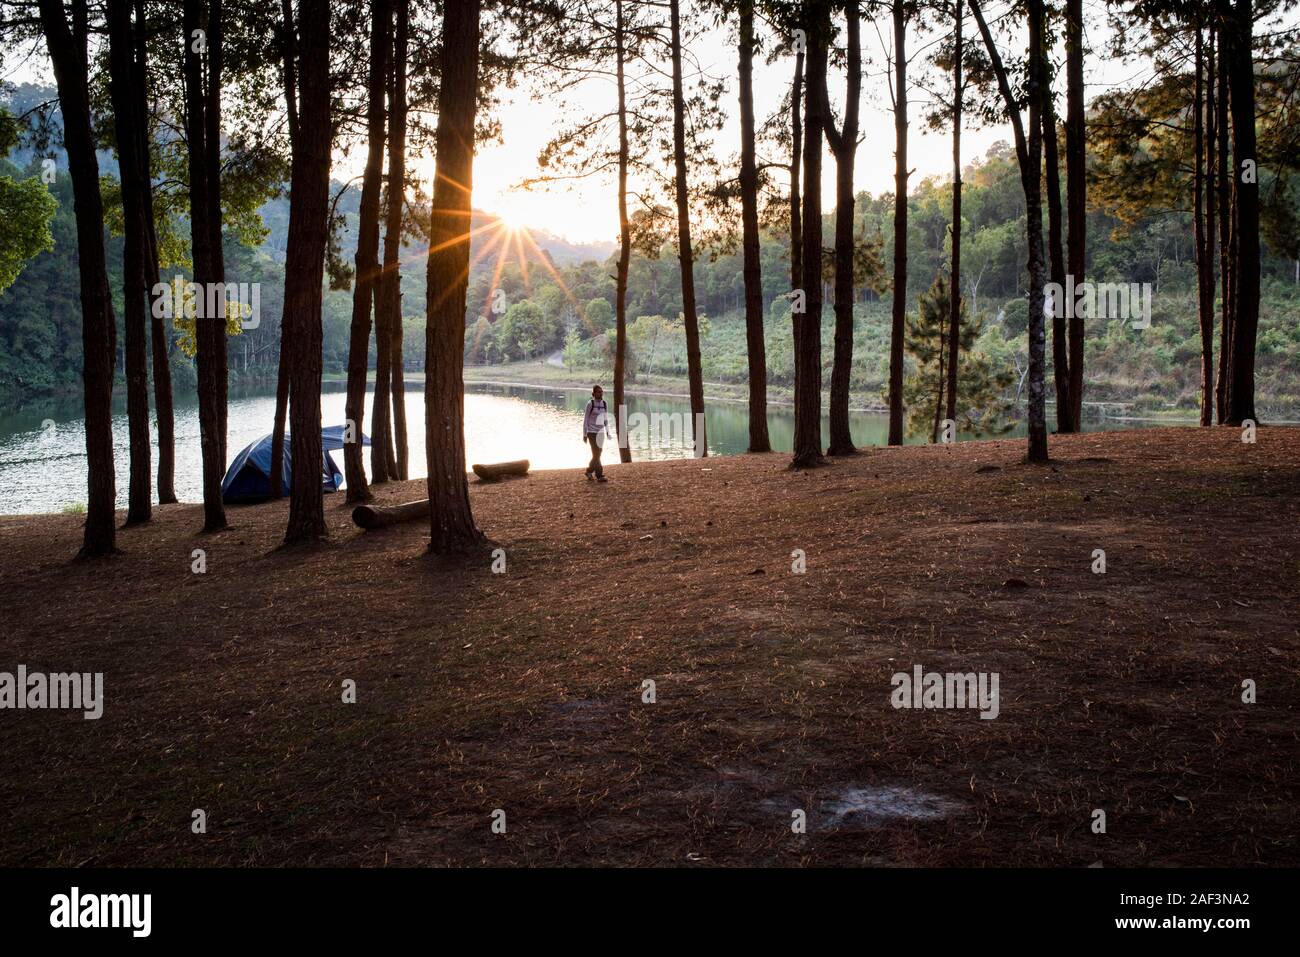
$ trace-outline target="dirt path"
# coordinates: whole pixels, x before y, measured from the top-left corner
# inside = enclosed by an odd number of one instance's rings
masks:
[[[426,557],[419,525],[364,534],[351,527],[340,496],[326,499],[333,544],[314,551],[277,551],[286,509],[280,504],[233,510],[231,531],[200,537],[198,506],[167,507],[151,526],[121,533],[122,556],[103,562],[70,562],[80,534],[75,516],[0,517],[0,670],[103,671],[106,702],[102,720],[59,711],[0,711],[0,864],[550,864],[1295,865],[1300,713],[1300,430],[1267,428],[1248,446],[1235,430],[1148,430],[1053,438],[1051,467],[1024,466],[1018,440],[871,451],[810,473],[789,473],[784,454],[665,462],[622,468],[602,487],[569,470],[472,490],[476,518],[493,542],[465,563]],[[1000,674],[999,717],[982,721],[977,710],[894,709],[892,674],[924,670]],[[380,489],[380,502],[423,497],[419,482]],[[491,573],[494,547],[505,549],[506,573]],[[1245,679],[1257,683],[1258,704],[1241,702]],[[207,812],[207,834],[191,833],[196,808]],[[506,834],[491,832],[493,810],[505,810]],[[340,701],[346,679],[357,682],[357,703]],[[1107,573],[1093,574],[1094,549],[1105,549]],[[792,834],[793,811],[804,811],[808,833]],[[207,573],[193,574],[194,549],[205,550]],[[793,550],[806,553],[806,574],[792,573]],[[1106,811],[1106,834],[1091,831],[1095,809]],[[654,681],[655,703],[643,703],[643,681]]]

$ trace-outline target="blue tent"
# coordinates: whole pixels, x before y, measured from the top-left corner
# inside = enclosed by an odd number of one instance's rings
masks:
[[[233,460],[222,482],[223,501],[228,504],[265,501],[270,495],[269,473],[271,464],[272,436],[268,434],[243,449]],[[322,449],[321,473],[324,492],[336,492],[343,483],[343,475],[328,453],[332,450],[341,450],[344,446],[343,438],[346,425],[336,425],[321,429]],[[287,493],[291,483],[292,468],[290,435],[286,433],[283,444],[282,489]],[[362,434],[362,446],[370,446],[370,439]]]

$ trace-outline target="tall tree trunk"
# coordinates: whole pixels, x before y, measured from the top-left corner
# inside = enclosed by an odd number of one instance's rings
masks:
[[[675,186],[678,228],[678,243],[690,397],[694,446],[698,457],[707,456],[707,442],[696,294],[693,271],[694,265],[690,220],[690,197],[687,176],[685,120],[680,13],[680,0],[670,0],[671,49],[673,69],[673,119]]]
[[[1077,285],[1084,282],[1086,267],[1086,174],[1083,27],[1082,0],[1066,0],[1067,117],[1065,126],[1067,171],[1067,243],[1068,273]],[[1084,318],[1073,310],[1068,322],[1071,419],[1075,429],[1082,430],[1082,400],[1084,388]]]
[[[290,375],[289,362],[292,328],[288,309],[282,309],[279,348],[277,356],[277,386],[273,424],[269,482],[270,497],[275,500],[283,496],[283,453],[288,407]],[[296,71],[297,44],[296,33],[291,0],[281,0],[280,51],[284,92],[291,148],[295,151],[299,148],[299,134]]]
[[[330,110],[330,21],[328,0],[299,0],[299,18],[297,75],[299,82],[297,133],[293,147],[290,198],[290,216],[285,270],[284,321],[289,323],[284,335],[294,344],[289,357],[290,438],[292,461],[289,516],[285,539],[287,544],[307,542],[326,536],[321,469],[322,288],[327,231],[332,133]]]
[[[889,411],[888,444],[900,446],[903,442],[903,398],[904,344],[907,295],[908,252],[907,247],[908,214],[907,201],[907,139],[908,135],[906,65],[906,18],[903,0],[894,0],[892,7],[894,34],[894,110],[896,141],[893,288],[888,397]]]
[[[954,41],[953,166],[950,286],[950,317],[948,337],[946,418],[955,422],[957,397],[961,315],[961,252],[962,198],[961,130],[964,94],[963,67],[964,44],[963,35],[963,8],[961,0],[954,0]]]
[[[1233,138],[1233,184],[1235,271],[1233,287],[1233,313],[1228,392],[1228,423],[1233,424],[1255,419],[1255,356],[1260,298],[1260,258],[1258,173],[1256,147],[1253,42],[1253,0],[1236,0],[1229,26],[1230,54],[1221,64],[1228,74]]]
[[[107,13],[110,48],[110,85],[119,168],[125,237],[123,257],[125,360],[130,459],[127,525],[149,521],[152,505],[151,443],[149,419],[146,295],[146,260],[150,251],[144,209],[146,195],[142,187],[142,167],[138,126],[143,120],[138,109],[137,87],[142,81],[135,71],[131,0],[108,0]]]
[[[1043,62],[1040,69],[1042,100],[1041,119],[1045,158],[1045,175],[1048,211],[1048,246],[1050,266],[1050,280],[1064,291],[1066,284],[1066,266],[1063,242],[1063,221],[1060,188],[1060,168],[1054,99],[1047,62],[1048,49],[1045,27],[1041,53]],[[1065,310],[1063,301],[1053,309],[1052,344],[1056,400],[1057,432],[1070,433],[1077,431],[1077,425],[1072,416],[1073,405],[1070,393],[1070,378]]]
[[[400,269],[395,267],[390,277],[391,286],[388,303],[390,330],[392,420],[392,434],[395,453],[395,476],[403,481],[409,478],[409,451],[405,399],[403,346],[404,335],[400,285]],[[405,160],[407,121],[407,93],[409,0],[396,0],[398,5],[395,38],[394,89],[395,112],[390,122],[393,128],[390,167],[390,189],[395,189],[398,195],[405,197]],[[399,205],[395,221],[389,220],[395,228],[392,254],[394,263],[400,262],[403,207]],[[390,255],[386,238],[385,256]]]
[[[184,78],[193,272],[198,306],[195,330],[205,532],[222,529],[227,525],[221,493],[225,467],[224,412],[226,389],[226,330],[223,261],[220,251],[219,100],[221,57],[220,0],[185,0],[183,8]]]
[[[1219,213],[1217,198],[1217,125],[1215,34],[1212,22],[1208,27],[1205,47],[1206,75],[1204,83],[1204,187],[1206,215],[1203,245],[1207,278],[1209,338],[1207,343],[1204,327],[1202,331],[1203,352],[1209,352],[1208,370],[1203,363],[1203,380],[1207,375],[1211,380],[1211,387],[1203,397],[1203,416],[1208,403],[1210,419],[1208,423],[1202,420],[1202,424],[1213,424],[1218,410],[1218,384],[1214,377],[1214,334],[1215,300],[1217,292],[1216,256],[1217,221]]]
[[[825,89],[828,56],[829,8],[825,0],[805,0],[804,9],[807,38],[803,164],[802,259],[803,274],[801,284],[805,300],[805,312],[794,314],[796,383],[795,390],[795,427],[791,467],[797,469],[817,466],[823,463],[821,443],[821,317],[823,305],[821,175],[825,113],[820,91]]]
[[[390,89],[388,145],[389,160],[383,267],[376,306],[376,336],[378,356],[372,439],[372,468],[375,480],[403,478],[397,455],[395,436],[399,406],[403,417],[402,443],[405,443],[404,418],[404,383],[400,393],[397,386],[403,381],[399,371],[401,328],[400,258],[405,194],[406,71],[409,0],[394,0],[395,25],[393,39],[392,85]]]
[[[1233,300],[1232,239],[1234,211],[1231,201],[1231,194],[1227,65],[1227,48],[1224,25],[1221,20],[1216,28],[1217,65],[1216,88],[1216,188],[1219,216],[1219,261],[1222,290],[1221,297],[1221,322],[1219,346],[1218,375],[1216,386],[1216,407],[1217,421],[1221,424],[1228,422],[1228,383],[1230,376],[1229,356],[1232,332]]]
[[[826,134],[836,161],[835,281],[835,333],[830,395],[829,440],[828,455],[853,455],[858,451],[850,430],[849,399],[853,353],[854,319],[854,172],[858,135],[861,68],[860,17],[857,3],[848,3],[846,7],[846,92],[843,127],[836,132],[830,111],[825,83],[819,91]]]
[[[85,429],[87,456],[87,510],[81,555],[89,558],[115,552],[115,481],[112,426],[112,393],[116,351],[116,328],[105,262],[103,211],[94,141],[92,136],[88,87],[88,16],[86,0],[72,0],[72,27],[66,22],[62,0],[39,0],[40,21],[56,79],[64,128],[64,142],[73,189],[83,326],[82,335]]]
[[[803,139],[802,108],[803,80],[805,53],[801,47],[796,53],[794,75],[791,91],[791,139],[790,190],[791,290],[800,288],[803,276],[802,259],[802,237],[801,186]]]
[[[360,202],[347,381],[346,416],[352,440],[343,447],[348,504],[370,499],[363,459],[363,433],[372,307],[378,278],[379,212],[384,150],[385,111],[384,104],[389,43],[387,34],[389,15],[387,0],[371,0],[371,18],[367,126],[368,148]],[[382,446],[377,453],[383,455]]]
[[[615,33],[619,142],[618,188],[618,208],[620,228],[620,245],[616,273],[616,348],[614,370],[614,399],[620,461],[626,463],[632,460],[625,414],[625,391],[627,323],[626,318],[631,246],[631,232],[627,204],[628,172],[630,153],[626,103],[625,75],[626,39],[623,0],[616,0],[616,29]]]
[[[1043,309],[1046,274],[1043,249],[1041,167],[1042,146],[1040,117],[1042,56],[1041,51],[1044,18],[1042,0],[1028,0],[1029,66],[1028,99],[1029,103],[1028,136],[1002,60],[978,0],[969,0],[969,5],[984,42],[1014,134],[1017,156],[1026,203],[1029,287],[1028,337],[1029,341],[1028,400],[1028,461],[1038,463],[1049,461],[1045,409],[1045,342]]]
[[[738,67],[741,140],[740,180],[743,240],[743,271],[749,389],[749,452],[771,452],[767,418],[765,338],[758,209],[758,176],[756,163],[755,124],[753,97],[754,0],[741,0],[739,12],[739,63]],[[621,99],[622,66],[620,62],[620,95]]]
[[[431,523],[430,550],[437,553],[462,550],[483,539],[474,522],[469,501],[464,440],[463,347],[470,246],[470,221],[475,123],[479,76],[480,0],[448,0],[445,4],[439,97],[435,176],[429,237],[425,392],[426,418],[426,445]]]
[[[148,34],[144,0],[134,0],[135,18],[133,37],[135,48],[133,72],[138,121],[136,129],[145,238],[144,264],[146,289],[149,293],[149,303],[153,302],[152,291],[160,285],[159,253],[154,211],[150,149],[152,142],[149,119],[147,39]],[[171,340],[164,315],[153,315],[150,308],[150,348],[152,363],[154,399],[158,441],[157,493],[160,504],[171,504],[177,501],[175,490],[175,439],[172,377],[170,367]]]
[[[1204,154],[1205,144],[1204,108],[1205,110],[1203,33],[1199,18],[1195,26],[1194,55],[1194,111],[1193,128],[1194,150],[1193,197],[1193,233],[1198,289],[1198,313],[1201,336],[1201,367],[1202,389],[1200,416],[1200,425],[1207,426],[1213,425],[1213,384],[1214,380],[1213,357],[1213,279],[1212,244],[1208,239],[1206,229]]]

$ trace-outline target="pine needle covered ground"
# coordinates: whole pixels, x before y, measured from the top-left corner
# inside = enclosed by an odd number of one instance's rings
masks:
[[[152,524],[119,533],[120,557],[72,562],[80,537],[78,516],[0,517],[0,670],[103,671],[105,706],[98,722],[67,711],[0,711],[0,864],[717,865],[1297,865],[1300,710],[1300,429],[1264,428],[1251,446],[1233,429],[1168,429],[1053,437],[1051,467],[1024,465],[1021,440],[873,450],[809,473],[789,473],[785,454],[612,466],[608,485],[586,484],[578,469],[471,488],[476,519],[492,541],[464,562],[426,557],[422,523],[367,534],[353,528],[341,494],[326,498],[332,543],[316,550],[280,550],[284,504],[232,509],[229,532],[199,536],[200,506],[163,507]],[[1000,673],[1000,715],[987,721],[974,710],[895,710],[891,674],[924,670]],[[424,497],[421,481],[380,487],[380,503]],[[206,811],[207,834],[191,832],[193,810]],[[792,811],[805,811],[807,834],[792,834]],[[505,548],[505,574],[490,571],[495,547]],[[192,572],[194,548],[206,551],[206,574]],[[506,834],[492,833],[493,810],[505,810]],[[806,574],[792,573],[793,550],[806,552]],[[357,703],[342,703],[344,680],[356,681]],[[1256,683],[1258,703],[1242,703],[1244,680]],[[1093,573],[1095,548],[1106,551],[1106,574]],[[1093,833],[1094,810],[1106,811],[1106,834]],[[654,680],[655,703],[643,703],[644,680]]]

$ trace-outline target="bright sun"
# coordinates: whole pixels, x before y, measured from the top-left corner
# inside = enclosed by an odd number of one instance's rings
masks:
[[[496,214],[503,228],[511,233],[518,232],[525,229],[526,225],[519,210],[507,208],[496,213]]]

